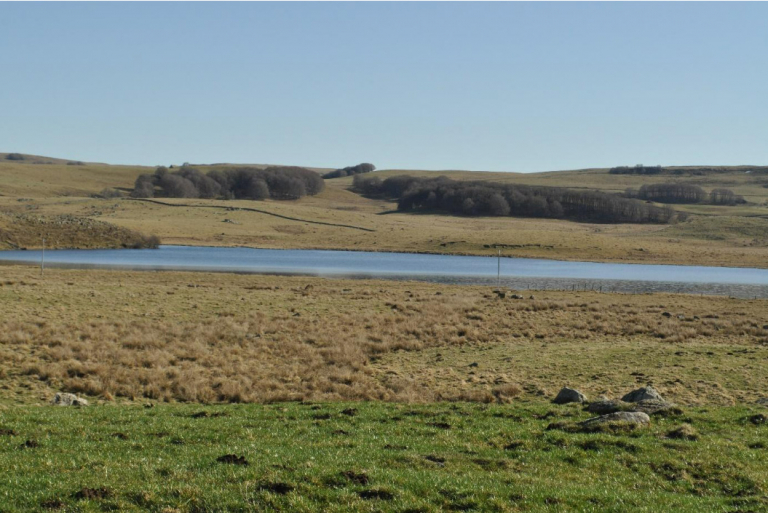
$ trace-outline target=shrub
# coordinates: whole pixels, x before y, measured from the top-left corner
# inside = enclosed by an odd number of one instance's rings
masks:
[[[94,197],[105,199],[121,198],[126,195],[121,191],[113,188],[105,188],[99,193],[94,195]]]
[[[6,155],[6,160],[19,161],[25,160],[25,159],[24,155],[17,153],[10,153]]]

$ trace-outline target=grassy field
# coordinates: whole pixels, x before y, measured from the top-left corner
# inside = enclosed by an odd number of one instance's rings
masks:
[[[590,292],[534,292],[535,299],[498,299],[488,288],[420,283],[225,274],[98,271],[48,269],[43,279],[36,268],[3,266],[0,284],[0,359],[1,401],[6,404],[42,404],[60,390],[83,394],[106,403],[132,401],[240,402],[374,400],[414,402],[460,400],[490,402],[517,397],[550,398],[564,385],[576,386],[592,397],[621,395],[640,384],[653,383],[668,399],[691,405],[733,405],[750,403],[766,395],[765,383],[768,378],[768,311],[765,301],[667,294],[631,295]]]
[[[43,278],[34,267],[0,266],[0,467],[0,511],[223,511],[768,511],[765,407],[758,405],[768,379],[768,312],[765,301],[665,294],[629,295],[588,292],[534,292],[526,299],[498,298],[489,288],[421,283],[202,273],[48,270]],[[562,385],[578,388],[591,399],[619,396],[648,383],[682,408],[667,417],[653,417],[650,428],[587,433],[550,428],[550,424],[577,421],[594,416],[576,405],[555,406],[550,401]],[[63,408],[46,405],[59,390],[86,396],[92,406]]]
[[[132,511],[177,512],[254,511],[381,511],[404,512],[455,511],[687,511],[764,511],[768,509],[766,459],[766,425],[754,425],[749,419],[768,410],[757,407],[692,408],[673,418],[654,418],[651,427],[627,433],[570,433],[546,428],[555,421],[584,419],[590,416],[577,407],[522,401],[512,405],[454,404],[408,405],[381,403],[296,403],[216,406],[180,405],[68,408],[19,407],[2,411],[0,423],[1,511]],[[685,425],[690,439],[674,438],[674,430]]]
[[[161,200],[166,203],[187,205],[175,207],[123,199],[99,199],[90,197],[108,186],[129,190],[137,176],[153,169],[133,166],[41,164],[0,161],[0,211],[41,215],[68,215],[102,221],[148,235],[158,235],[165,244],[183,244],[280,248],[310,248],[469,254],[492,254],[500,246],[506,255],[547,259],[768,267],[768,177],[740,172],[673,178],[694,183],[706,188],[728,187],[747,198],[750,204],[733,207],[699,205],[678,207],[697,215],[679,225],[610,225],[551,220],[505,218],[472,218],[397,213],[395,203],[364,198],[348,190],[352,177],[328,180],[324,193],[294,201],[269,201]],[[653,182],[663,181],[671,178],[608,174],[604,168],[578,171],[523,174],[513,173],[394,171],[376,172],[383,177],[399,174],[447,175],[457,179],[477,179],[530,184],[588,188],[615,192]],[[256,208],[262,212],[245,211],[238,208]],[[37,247],[33,239],[26,247]],[[100,243],[96,236],[91,245]]]

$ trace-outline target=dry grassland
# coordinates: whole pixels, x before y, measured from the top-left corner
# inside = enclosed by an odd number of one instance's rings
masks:
[[[549,399],[563,384],[579,388],[592,397],[623,393],[639,384],[652,383],[666,397],[684,404],[733,404],[753,401],[764,394],[768,373],[768,312],[765,301],[676,295],[627,295],[586,292],[537,292],[534,299],[498,299],[488,288],[411,283],[224,274],[49,270],[43,279],[32,267],[0,267],[0,384],[4,403],[47,402],[55,391],[64,390],[107,401],[126,400],[225,402],[266,402],[292,400],[374,400],[419,402],[441,400],[508,401],[520,394]]]
[[[158,235],[165,244],[397,251],[461,254],[493,254],[499,246],[509,256],[547,259],[763,267],[768,266],[768,191],[768,178],[740,173],[678,179],[702,185],[706,190],[723,185],[746,197],[751,203],[745,206],[723,207],[700,205],[677,207],[697,214],[684,223],[669,226],[645,225],[611,225],[552,220],[505,218],[468,218],[437,215],[415,215],[395,212],[396,204],[386,201],[364,198],[348,190],[352,178],[329,179],[324,193],[294,201],[269,201],[161,200],[166,203],[188,205],[172,207],[123,199],[97,199],[88,197],[108,186],[129,190],[138,175],[152,170],[140,167],[99,165],[73,166],[58,164],[40,165],[0,162],[0,210],[8,212],[74,216],[103,221],[148,235]],[[618,191],[669,178],[607,174],[605,169],[563,172],[523,174],[513,173],[388,171],[376,172],[383,177],[399,174],[445,174],[456,179],[476,179]],[[316,223],[358,226],[364,230]],[[264,212],[253,212],[237,209],[254,207]],[[94,237],[89,246],[99,245],[98,237]],[[37,247],[33,240],[28,247]]]

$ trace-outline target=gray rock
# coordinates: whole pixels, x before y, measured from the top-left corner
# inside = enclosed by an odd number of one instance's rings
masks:
[[[629,393],[622,397],[621,401],[635,403],[644,400],[649,399],[653,399],[663,401],[663,399],[659,393],[651,386],[646,386],[633,391]]]
[[[626,410],[631,406],[618,400],[601,399],[601,400],[595,401],[589,404],[586,411],[602,415],[613,413]]]
[[[635,426],[646,426],[650,425],[650,418],[646,413],[640,412],[616,412],[585,420],[578,424],[585,429],[598,428],[607,424],[627,424]]]
[[[88,406],[88,402],[86,399],[80,398],[74,394],[68,393],[57,393],[51,402],[51,404],[61,406]]]
[[[678,415],[682,414],[682,410],[678,406],[673,403],[668,402],[664,400],[654,399],[644,399],[636,403],[632,409],[632,411],[639,412],[643,412],[649,415],[659,415],[663,416],[672,415]]]
[[[582,393],[577,390],[567,387],[563,387],[559,392],[553,401],[556,404],[578,403],[582,403],[586,401],[586,397]]]
[[[768,407],[768,397],[764,397],[766,398],[761,398],[756,401],[757,404]]]

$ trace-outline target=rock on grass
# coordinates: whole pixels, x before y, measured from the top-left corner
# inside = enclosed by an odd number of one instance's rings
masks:
[[[622,397],[621,401],[632,403],[636,403],[645,400],[651,399],[656,400],[663,401],[662,395],[651,386],[645,386],[647,387],[642,387],[631,392]]]
[[[568,387],[563,387],[556,396],[553,401],[556,404],[581,403],[585,402],[587,400],[586,396],[579,391]]]
[[[546,430],[558,429],[568,432],[580,432],[584,433],[603,432],[611,432],[615,433],[632,431],[638,428],[646,427],[650,425],[650,418],[646,413],[640,412],[616,412],[588,419],[584,421],[576,423],[568,422],[558,422],[550,424]]]
[[[54,397],[51,402],[52,405],[63,406],[88,406],[88,401],[75,395],[70,393],[57,393]]]
[[[585,432],[600,431],[612,431],[631,430],[640,427],[646,427],[650,425],[650,418],[646,413],[640,412],[617,412],[588,419],[579,423],[580,430]]]

